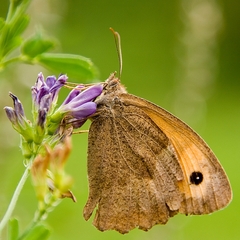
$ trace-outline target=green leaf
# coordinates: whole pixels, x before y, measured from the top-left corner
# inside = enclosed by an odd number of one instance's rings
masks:
[[[27,15],[23,15],[14,20],[17,20],[10,23],[7,23],[2,27],[2,31],[0,39],[0,57],[3,57],[11,51],[17,47],[20,46],[21,42],[20,34],[25,30],[29,22],[29,18]]]
[[[12,35],[10,36],[13,38],[21,34],[25,30],[29,23],[30,19],[28,15],[22,15],[20,16],[10,23],[10,30]]]
[[[11,0],[11,1],[15,8],[21,5],[23,1],[24,3],[24,0]]]
[[[0,58],[4,57],[6,54],[6,53],[12,48],[8,46],[11,46],[12,42],[10,30],[10,28],[9,24],[5,24],[2,29],[1,33],[0,42]]]
[[[50,234],[50,230],[43,225],[38,225],[32,229],[31,230],[27,235],[22,238],[20,236],[20,239],[29,240],[38,240],[36,239],[43,240],[47,240],[49,238]]]
[[[10,4],[9,11],[7,17],[7,22],[9,22],[20,16],[22,16],[27,9],[29,5],[32,0],[10,0]]]
[[[19,227],[18,220],[16,219],[10,219],[8,225],[8,240],[17,240],[19,232]]]
[[[82,81],[83,80],[91,80],[96,79],[98,75],[98,71],[97,69],[91,60],[85,57],[78,55],[69,54],[51,53],[45,53],[40,55],[36,58],[36,59],[39,64],[43,66],[52,71],[56,71],[58,74],[61,73],[65,74],[65,73],[70,77],[78,79]]]
[[[55,44],[55,42],[49,39],[44,39],[40,33],[37,33],[37,34],[25,41],[22,46],[21,50],[23,55],[27,55],[28,57],[33,58],[40,54],[41,54],[53,48]]]
[[[2,44],[5,44],[4,47],[1,52],[1,56],[3,57],[5,56],[10,52],[21,45],[22,39],[20,37],[16,37],[12,39],[10,39],[4,43]]]

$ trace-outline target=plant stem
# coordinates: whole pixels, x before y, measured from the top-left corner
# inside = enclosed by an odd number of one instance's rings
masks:
[[[32,221],[29,226],[18,239],[18,240],[22,240],[32,231],[34,227],[38,225],[43,219],[44,217],[44,220],[48,217],[43,215],[49,215],[47,214],[51,211],[49,210],[54,207],[53,206],[58,204],[60,201],[59,199],[54,196],[53,195],[45,205],[43,209],[41,210],[38,209]]]
[[[18,57],[14,57],[10,59],[8,59],[8,60],[4,62],[5,61],[1,62],[0,69],[2,69],[6,68],[7,65],[14,62],[21,61],[21,59],[22,61],[21,56],[16,56]]]
[[[36,215],[32,221],[29,226],[18,239],[19,240],[23,240],[31,231],[31,229],[32,231],[34,227],[41,222],[42,218],[42,217],[46,212],[46,208],[43,212],[39,212],[39,210],[36,210],[38,211],[34,214]]]
[[[33,220],[30,225],[27,229],[28,230],[25,230],[23,234],[17,239],[19,240],[23,240],[29,233],[29,232],[40,222],[36,221]]]
[[[10,203],[6,212],[0,223],[0,234],[8,222],[16,205],[18,198],[25,183],[29,175],[30,167],[29,165],[25,170],[16,188]]]

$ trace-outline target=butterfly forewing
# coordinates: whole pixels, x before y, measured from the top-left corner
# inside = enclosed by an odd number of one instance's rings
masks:
[[[178,156],[179,162],[183,171],[185,181],[179,182],[179,187],[184,194],[185,195],[180,212],[187,214],[204,214],[213,212],[226,206],[231,200],[232,196],[229,181],[224,171],[215,155],[199,135],[195,133],[192,129],[180,120],[158,106],[138,97],[128,94],[122,95],[123,102],[137,106],[143,110],[170,139]],[[194,181],[194,173],[202,174],[202,181],[199,183]]]

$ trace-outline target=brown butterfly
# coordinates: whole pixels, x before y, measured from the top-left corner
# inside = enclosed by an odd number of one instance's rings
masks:
[[[226,175],[215,155],[199,135],[183,122],[162,108],[144,99],[127,93],[119,79],[113,74],[106,80],[103,92],[97,100],[97,111],[91,119],[92,123],[89,131],[88,158],[89,197],[84,210],[84,218],[88,220],[96,207],[97,209],[93,224],[101,231],[113,229],[125,234],[136,227],[146,231],[156,224],[165,224],[169,218],[178,213],[189,215],[199,215],[211,213],[228,205],[232,197],[230,184]]]

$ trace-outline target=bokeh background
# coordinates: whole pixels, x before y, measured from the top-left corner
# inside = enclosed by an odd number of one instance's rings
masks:
[[[240,114],[239,110],[240,100],[240,1],[208,0],[148,0],[120,0],[85,1],[79,0],[34,0],[28,10],[32,20],[26,36],[30,35],[36,26],[42,28],[47,35],[57,38],[59,43],[58,52],[81,54],[92,59],[98,68],[101,80],[105,80],[111,72],[118,70],[118,60],[114,40],[108,27],[112,27],[121,34],[123,58],[123,71],[121,79],[129,92],[149,100],[165,108],[185,121],[203,137],[219,158],[229,177],[233,191],[233,200],[227,208],[208,216],[175,216],[164,226],[155,226],[147,233],[137,229],[123,236],[114,231],[100,232],[91,224],[92,218],[87,222],[83,219],[82,212],[88,193],[86,168],[87,134],[73,136],[73,151],[67,166],[67,172],[73,176],[75,182],[72,190],[79,201],[75,203],[68,199],[64,200],[50,215],[46,223],[52,231],[50,239],[54,240],[77,239],[115,239],[134,240],[165,239],[204,240],[211,239],[240,239],[239,217],[240,209],[240,187],[239,180],[240,158]],[[4,214],[16,186],[24,170],[21,154],[18,148],[19,138],[6,117],[4,111],[0,111],[0,190],[0,217]],[[12,104],[8,91],[15,93],[21,100],[30,116],[31,99],[30,88],[34,83],[38,73],[42,70],[45,76],[54,74],[38,66],[16,64],[8,67],[5,71],[0,73],[0,109]],[[32,218],[37,205],[34,190],[29,179],[20,196],[14,215],[20,219],[22,230],[26,227]],[[1,0],[0,17],[6,17],[8,0]],[[66,96],[67,91],[61,91],[62,97]],[[89,128],[89,122],[84,128]]]

